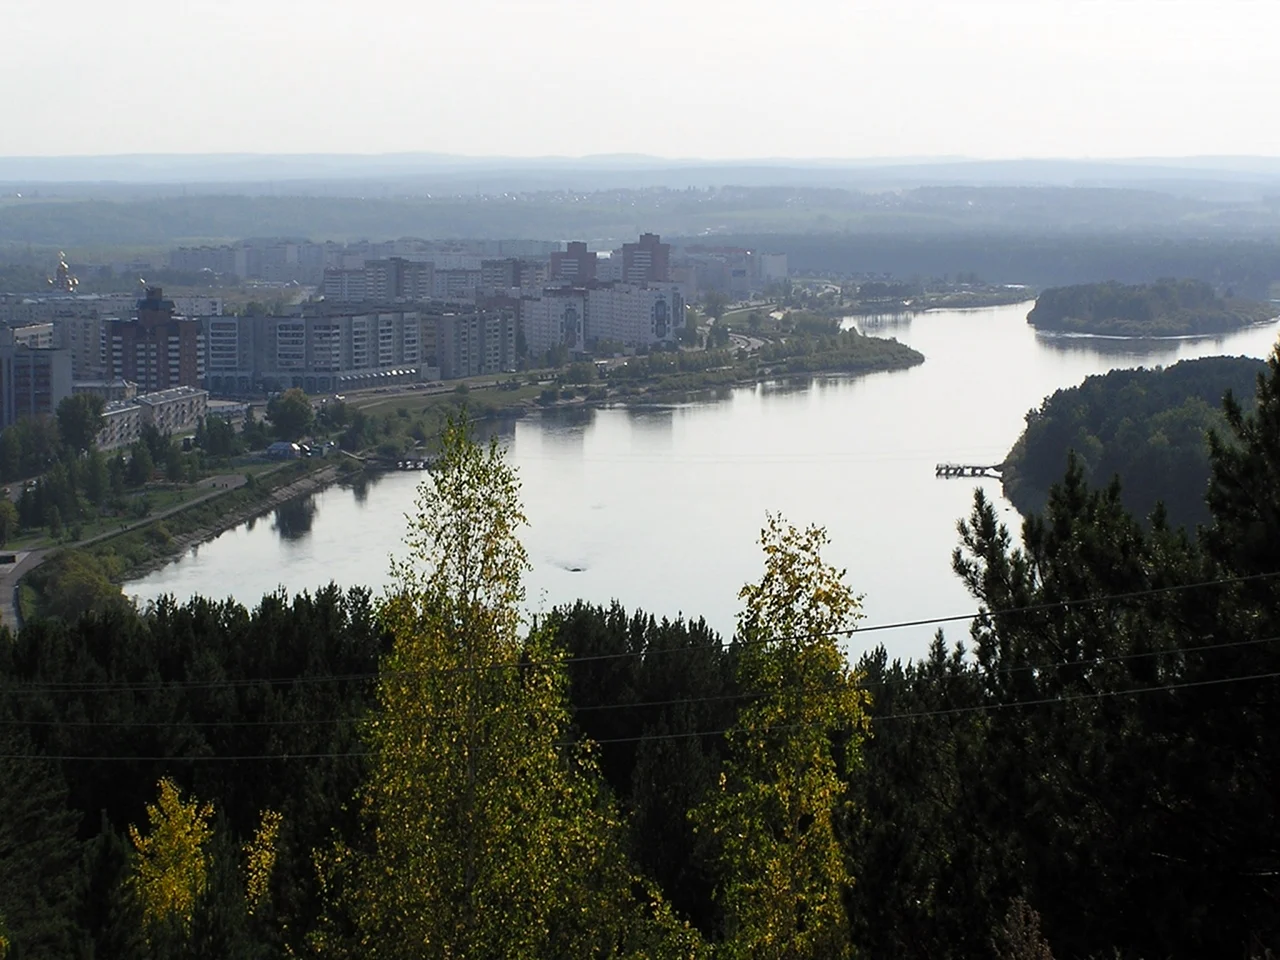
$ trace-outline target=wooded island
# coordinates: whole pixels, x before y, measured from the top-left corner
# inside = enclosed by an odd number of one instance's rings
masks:
[[[1162,279],[1150,284],[1126,285],[1114,281],[1050,288],[1043,291],[1028,315],[1028,323],[1040,330],[1109,336],[1162,337],[1219,334],[1270,319],[1280,311],[1272,304],[1218,295],[1210,284],[1197,280]]]

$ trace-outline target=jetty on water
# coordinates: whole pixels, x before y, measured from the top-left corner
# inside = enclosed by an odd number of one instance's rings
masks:
[[[935,477],[948,479],[955,478],[979,478],[983,477],[999,479],[1001,477],[1004,464],[984,465],[979,465],[948,463],[936,464]]]
[[[345,455],[363,465],[366,469],[373,470],[423,471],[432,469],[434,462],[434,458],[427,458],[420,455],[416,456],[392,456],[370,455],[361,456],[344,451]]]

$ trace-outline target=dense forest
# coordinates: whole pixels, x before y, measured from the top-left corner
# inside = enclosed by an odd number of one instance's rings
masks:
[[[1243,238],[1226,235],[1176,237],[1169,234],[1115,233],[1082,230],[1072,233],[979,231],[969,229],[893,231],[870,224],[856,231],[787,235],[777,232],[735,230],[716,237],[718,243],[787,253],[792,271],[836,276],[848,274],[939,277],[974,271],[989,283],[1025,284],[1037,288],[1113,280],[1132,284],[1153,282],[1162,277],[1189,277],[1232,289],[1241,297],[1268,299],[1272,284],[1280,279],[1280,241],[1269,237]]]
[[[952,564],[980,606],[964,645],[939,637],[924,661],[901,664],[879,648],[852,666],[841,650],[862,616],[854,589],[821,558],[826,535],[771,517],[761,535],[761,579],[744,587],[738,631],[727,642],[701,624],[581,605],[522,622],[519,482],[494,447],[480,448],[455,427],[411,521],[393,588],[377,601],[361,590],[265,597],[255,610],[199,599],[137,611],[121,602],[74,621],[34,621],[0,645],[0,952],[12,957],[756,957],[1263,957],[1280,948],[1280,748],[1273,737],[1280,715],[1280,353],[1259,382],[1256,408],[1225,403],[1226,431],[1210,445],[1209,523],[1195,536],[1131,516],[1116,485],[1094,489],[1074,463],[1015,539],[978,491]]]
[[[1058,390],[1026,415],[1026,427],[1006,459],[1003,480],[1004,493],[1024,516],[1043,509],[1052,485],[1060,479],[1071,453],[1088,485],[1104,488],[1117,475],[1124,481],[1120,500],[1131,514],[1145,521],[1161,502],[1169,524],[1192,528],[1210,520],[1205,496],[1210,476],[1208,431],[1227,429],[1221,403],[1227,391],[1247,402],[1255,390],[1257,376],[1266,368],[1260,360],[1217,357],[1180,362],[1168,368],[1119,370],[1087,378],[1080,386]]]
[[[1129,286],[1113,281],[1047,289],[1042,292],[1028,315],[1028,322],[1039,329],[1061,332],[1123,336],[1179,336],[1223,333],[1273,318],[1278,311],[1274,305],[1219,297],[1209,283],[1197,280],[1162,279],[1150,284]]]

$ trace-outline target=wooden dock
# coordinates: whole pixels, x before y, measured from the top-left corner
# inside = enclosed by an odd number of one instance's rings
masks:
[[[936,464],[935,477],[947,479],[958,478],[993,478],[998,479],[1002,477],[1003,464],[985,465],[979,465],[948,463]]]

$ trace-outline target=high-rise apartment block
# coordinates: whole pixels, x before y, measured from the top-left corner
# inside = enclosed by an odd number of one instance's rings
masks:
[[[582,352],[602,342],[609,342],[624,346],[636,346],[675,342],[685,322],[686,306],[683,294],[677,284],[651,283],[643,286],[620,283],[596,283],[581,287],[550,287],[537,296],[521,298],[520,313],[526,348],[530,356],[538,358],[554,347],[564,346],[572,353]]]
[[[573,284],[583,284],[596,278],[597,262],[597,254],[588,250],[585,242],[573,241],[568,243],[566,251],[551,253],[550,258],[549,281],[563,281]]]
[[[143,392],[152,392],[180,386],[201,387],[205,376],[205,344],[201,320],[177,316],[173,301],[164,299],[161,287],[147,288],[146,296],[137,301],[137,318],[127,319],[113,318],[105,323],[106,361],[109,378],[120,378],[137,383]]]
[[[439,376],[436,355],[438,312],[388,307],[363,310],[323,304],[289,316],[208,318],[205,325],[208,344],[207,384],[212,393],[241,396],[298,387],[309,393],[325,393],[395,382],[414,382]]]
[[[627,283],[640,285],[652,282],[667,282],[670,278],[670,245],[662,243],[658,234],[645,233],[640,236],[638,242],[622,245],[622,274],[621,279]]]
[[[442,377],[448,379],[513,371],[516,365],[516,333],[518,322],[513,312],[502,310],[474,310],[441,315],[437,321],[437,352]]]
[[[72,368],[70,351],[59,349],[32,347],[16,342],[12,330],[0,329],[0,428],[9,426],[21,417],[52,415],[61,401],[72,394]]]

